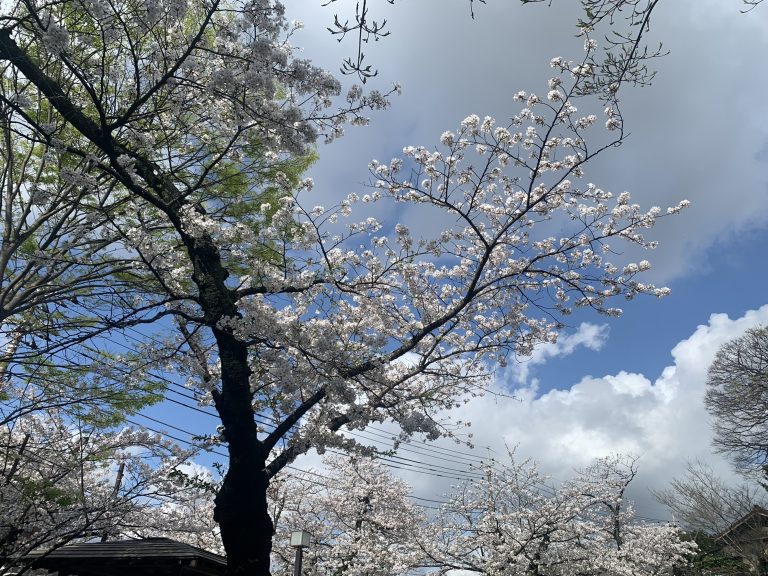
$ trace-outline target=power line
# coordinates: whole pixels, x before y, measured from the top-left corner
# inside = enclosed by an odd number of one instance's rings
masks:
[[[475,464],[495,465],[495,459],[482,457],[470,452],[433,445],[427,447],[409,440],[400,440],[384,429],[370,426],[363,431],[343,431],[344,434],[379,444],[391,441],[400,444],[394,455],[379,455],[378,459],[389,468],[443,478],[466,480],[481,479],[483,475],[477,472],[464,470],[396,455],[399,450],[421,455],[434,460],[455,463],[459,460],[469,463],[470,469]],[[168,386],[167,392],[189,400],[199,401],[198,397],[190,393],[184,385],[155,372],[150,372],[149,377],[163,382]],[[163,395],[163,399],[180,406],[219,420],[218,416],[212,412]],[[211,448],[197,445],[176,436],[155,430],[174,440],[186,443],[211,453],[226,457],[227,455]],[[177,431],[195,437],[193,433],[143,414],[137,415]],[[277,426],[262,415],[254,414],[255,421],[274,430]],[[125,343],[119,343],[112,338],[104,337],[104,339],[135,354],[139,354],[138,350],[129,346]],[[551,495],[555,494],[552,488],[544,484],[540,484],[540,489]],[[132,328],[134,332],[159,344],[163,343]],[[636,517],[652,521],[665,522],[662,520],[638,515]],[[130,374],[129,370],[114,366],[112,367],[126,375]],[[126,339],[141,343],[139,339],[123,333]],[[133,424],[142,426],[134,421],[125,419]],[[493,450],[485,446],[489,453]],[[300,469],[288,466],[296,471]],[[52,357],[58,357],[55,352]]]
[[[455,463],[456,458],[471,462],[487,462],[487,460],[474,454],[444,447],[434,446],[430,449],[407,440],[403,440],[399,443],[410,447],[401,450],[428,455],[432,459]],[[172,387],[183,390],[183,392],[174,389],[168,391],[192,400],[199,400],[198,398],[188,393],[186,387],[166,377],[153,373],[152,376]],[[463,475],[454,479],[463,479],[468,475],[476,477],[474,473],[434,464],[430,466]],[[218,416],[200,408],[191,406],[170,398],[169,400],[177,404],[218,419]],[[277,427],[275,423],[266,420],[264,416],[253,414],[256,422],[273,430]],[[371,426],[365,430],[366,433],[391,440],[391,436],[380,433],[387,431]],[[366,437],[362,432],[344,431],[348,435],[376,442],[381,442],[374,438]],[[138,354],[137,350],[125,344],[117,343],[113,339],[105,338],[111,342],[120,346],[133,353]],[[417,461],[402,457],[392,456],[407,466],[409,461],[417,464]],[[128,339],[141,343],[138,339],[129,335],[125,335]],[[451,455],[450,458],[440,455],[440,452],[445,452]],[[440,474],[435,470],[439,477],[449,477],[444,474]],[[164,344],[153,338],[146,336],[159,344]],[[419,466],[430,470],[430,467]],[[140,334],[136,329],[131,330]],[[409,469],[401,467],[400,469]]]

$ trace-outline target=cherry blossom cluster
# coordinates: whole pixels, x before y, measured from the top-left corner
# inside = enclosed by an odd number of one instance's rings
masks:
[[[491,576],[532,574],[567,575],[571,574],[652,575],[668,572],[685,564],[688,557],[696,551],[696,544],[681,539],[682,532],[672,524],[643,522],[637,519],[625,493],[636,472],[633,462],[622,457],[609,457],[597,461],[561,486],[553,485],[530,461],[503,463],[491,460],[481,469],[482,479],[460,485],[441,508],[438,518],[421,533],[420,543],[438,575],[450,569]]]
[[[415,537],[426,519],[409,498],[409,487],[378,462],[367,458],[351,458],[340,456],[325,456],[322,471],[292,472],[290,476],[275,482],[270,495],[276,530],[272,573],[276,576],[293,574],[294,549],[288,545],[291,531],[301,529],[311,533],[312,543],[304,558],[303,573],[312,576],[340,573],[357,576],[387,576],[404,573],[421,564]]]
[[[467,116],[454,131],[444,132],[438,148],[406,146],[402,157],[387,163],[372,161],[373,191],[363,196],[352,194],[333,208],[318,206],[306,210],[292,196],[281,199],[271,225],[261,230],[261,244],[270,242],[279,260],[254,260],[238,301],[239,315],[222,319],[218,325],[253,345],[251,388],[255,412],[280,420],[320,389],[323,402],[307,412],[288,442],[299,453],[310,445],[348,447],[351,442],[328,429],[327,422],[342,418],[349,429],[363,429],[368,423],[395,419],[406,434],[422,433],[431,438],[450,432],[450,426],[433,415],[456,406],[458,398],[482,392],[484,379],[511,354],[529,354],[537,343],[554,341],[563,317],[585,305],[610,316],[620,315],[621,309],[610,304],[617,296],[629,300],[640,294],[662,297],[670,291],[639,279],[651,266],[648,260],[621,262],[617,253],[623,244],[652,250],[657,244],[643,236],[662,217],[679,212],[689,204],[686,200],[663,211],[656,206],[644,211],[626,192],[616,195],[582,179],[584,163],[622,138],[611,125],[602,130],[593,115],[580,115],[563,86],[584,81],[588,71],[573,73],[570,63],[561,67],[572,77],[557,84],[564,97],[551,103],[523,91],[516,96],[525,106],[507,125],[500,125],[491,117]],[[358,205],[390,201],[408,204],[430,218],[445,219],[446,229],[433,238],[425,238],[402,224],[384,223],[372,217],[354,221],[351,214]],[[599,142],[602,133],[607,139],[593,149],[586,140]],[[276,402],[273,390],[283,391]]]
[[[176,499],[182,491],[168,480],[192,454],[145,430],[126,428],[115,431],[105,431],[68,419],[56,410],[39,410],[2,425],[0,431],[3,448],[0,454],[0,544],[3,558],[20,558],[34,550],[55,548],[73,540],[86,539],[106,535],[119,536],[128,534],[139,518],[152,516],[170,500]],[[0,574],[6,569],[16,572],[25,566],[0,566]]]

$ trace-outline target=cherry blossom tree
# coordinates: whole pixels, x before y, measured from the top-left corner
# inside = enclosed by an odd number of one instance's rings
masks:
[[[181,501],[186,491],[175,481],[176,473],[191,454],[146,431],[126,428],[112,432],[69,421],[56,411],[49,410],[23,416],[0,428],[0,574],[25,572],[30,563],[23,558],[32,551],[38,553],[55,549],[73,540],[129,534],[136,520],[158,513],[169,501]]]
[[[417,534],[426,520],[421,512],[409,499],[410,487],[375,460],[365,457],[325,457],[321,471],[294,472],[271,486],[272,515],[276,526],[273,575],[293,574],[294,549],[289,546],[290,533],[295,530],[306,530],[312,535],[312,543],[304,562],[303,574],[346,576],[360,575],[381,576],[406,573],[409,569],[419,566],[421,558],[415,543]]]
[[[289,545],[291,532],[302,529],[312,535],[312,544],[305,556],[303,573],[347,575],[356,574],[399,574],[421,565],[422,559],[416,543],[416,536],[426,521],[420,509],[411,502],[409,486],[376,460],[366,456],[345,457],[338,455],[324,456],[321,469],[293,469],[275,479],[269,486],[269,509],[275,525],[272,571],[276,575],[293,573],[295,550]],[[171,487],[164,489],[169,498],[154,505],[136,507],[121,520],[120,535],[131,537],[169,537],[217,553],[223,553],[220,531],[213,519],[214,499],[220,480],[212,476],[211,471],[194,465],[185,465],[174,471],[169,477]]]
[[[695,545],[681,540],[681,530],[669,525],[643,523],[635,519],[631,503],[626,500],[625,491],[637,472],[633,461],[616,457],[610,457],[598,461],[561,486],[555,486],[529,461],[504,464],[490,460],[484,467],[484,479],[461,484],[441,509],[439,516],[423,533],[420,543],[436,574],[445,574],[455,570],[487,575],[542,574],[607,574],[616,575],[663,574],[685,563],[686,556],[695,551]]]
[[[519,111],[504,123],[470,114],[454,131],[445,131],[437,148],[406,147],[402,159],[370,164],[374,185],[365,195],[351,195],[330,208],[303,202],[312,181],[299,178],[318,138],[335,139],[347,124],[366,124],[365,111],[387,107],[387,94],[352,86],[342,97],[340,80],[299,57],[289,41],[299,26],[285,21],[283,6],[277,1],[171,0],[25,0],[0,17],[0,62],[51,111],[46,127],[29,118],[15,91],[1,98],[28,131],[88,163],[73,176],[107,182],[121,210],[104,211],[98,233],[110,232],[112,248],[133,263],[136,274],[115,276],[131,283],[144,320],[172,314],[178,338],[153,339],[140,356],[160,368],[172,367],[219,414],[230,461],[214,506],[231,574],[268,575],[273,527],[267,499],[269,481],[309,447],[357,450],[356,443],[340,432],[389,419],[399,423],[404,437],[420,433],[431,439],[455,432],[443,415],[463,398],[483,391],[495,365],[553,339],[574,307],[590,307],[603,314],[620,315],[612,300],[645,294],[663,296],[668,290],[640,281],[650,262],[625,263],[614,259],[616,243],[655,247],[643,234],[662,216],[680,211],[686,204],[644,211],[624,192],[616,196],[583,179],[586,163],[624,140],[623,122],[613,83],[601,89],[592,59],[597,44],[587,36],[580,60],[552,59],[553,77],[541,95],[518,92]],[[433,239],[369,215],[384,203],[401,203],[447,223]],[[363,212],[360,220],[351,219],[353,208]],[[156,329],[168,332],[169,323],[158,322]],[[596,91],[608,102],[598,107]]]

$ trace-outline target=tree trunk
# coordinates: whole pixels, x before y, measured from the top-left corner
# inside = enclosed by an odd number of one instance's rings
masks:
[[[226,552],[229,576],[270,576],[270,555],[272,546],[273,524],[268,512],[267,499],[268,481],[263,471],[264,462],[252,457],[244,459],[236,458],[230,449],[230,465],[220,490],[216,497],[214,518],[219,525]]]
[[[230,334],[214,327],[213,331],[217,341],[222,373],[221,392],[214,395],[216,407],[224,427],[224,436],[229,450],[229,466],[222,485],[215,499],[214,518],[219,525],[227,557],[229,576],[269,576],[270,556],[272,544],[273,524],[268,512],[267,491],[269,482],[265,469],[268,451],[258,439],[251,403],[250,382],[251,371],[248,362],[247,346]]]

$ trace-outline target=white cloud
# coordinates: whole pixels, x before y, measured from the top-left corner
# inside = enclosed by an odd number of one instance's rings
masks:
[[[556,389],[540,394],[536,382],[517,390],[517,400],[501,397],[487,396],[470,401],[455,417],[471,421],[476,444],[489,446],[497,458],[505,452],[504,445],[517,446],[517,456],[533,458],[555,480],[565,479],[595,458],[614,453],[638,455],[640,470],[633,493],[640,514],[655,518],[665,517],[665,510],[649,495],[648,488],[664,488],[673,477],[682,476],[687,460],[698,459],[710,463],[717,472],[726,477],[735,477],[724,457],[712,453],[710,422],[703,404],[707,369],[719,347],[752,326],[768,323],[768,304],[737,319],[730,319],[726,314],[712,314],[707,324],[698,326],[694,332],[671,349],[673,362],[664,368],[658,377],[622,371],[616,374],[599,377],[585,376],[564,389]],[[414,492],[421,495],[441,493],[449,490],[449,482],[409,473],[407,478],[414,486]],[[584,343],[601,346],[601,332],[584,329],[563,344],[563,350]],[[509,392],[509,380],[515,383],[520,375],[513,371],[508,380],[496,382],[497,389]],[[554,352],[540,355],[542,360],[560,355]]]

